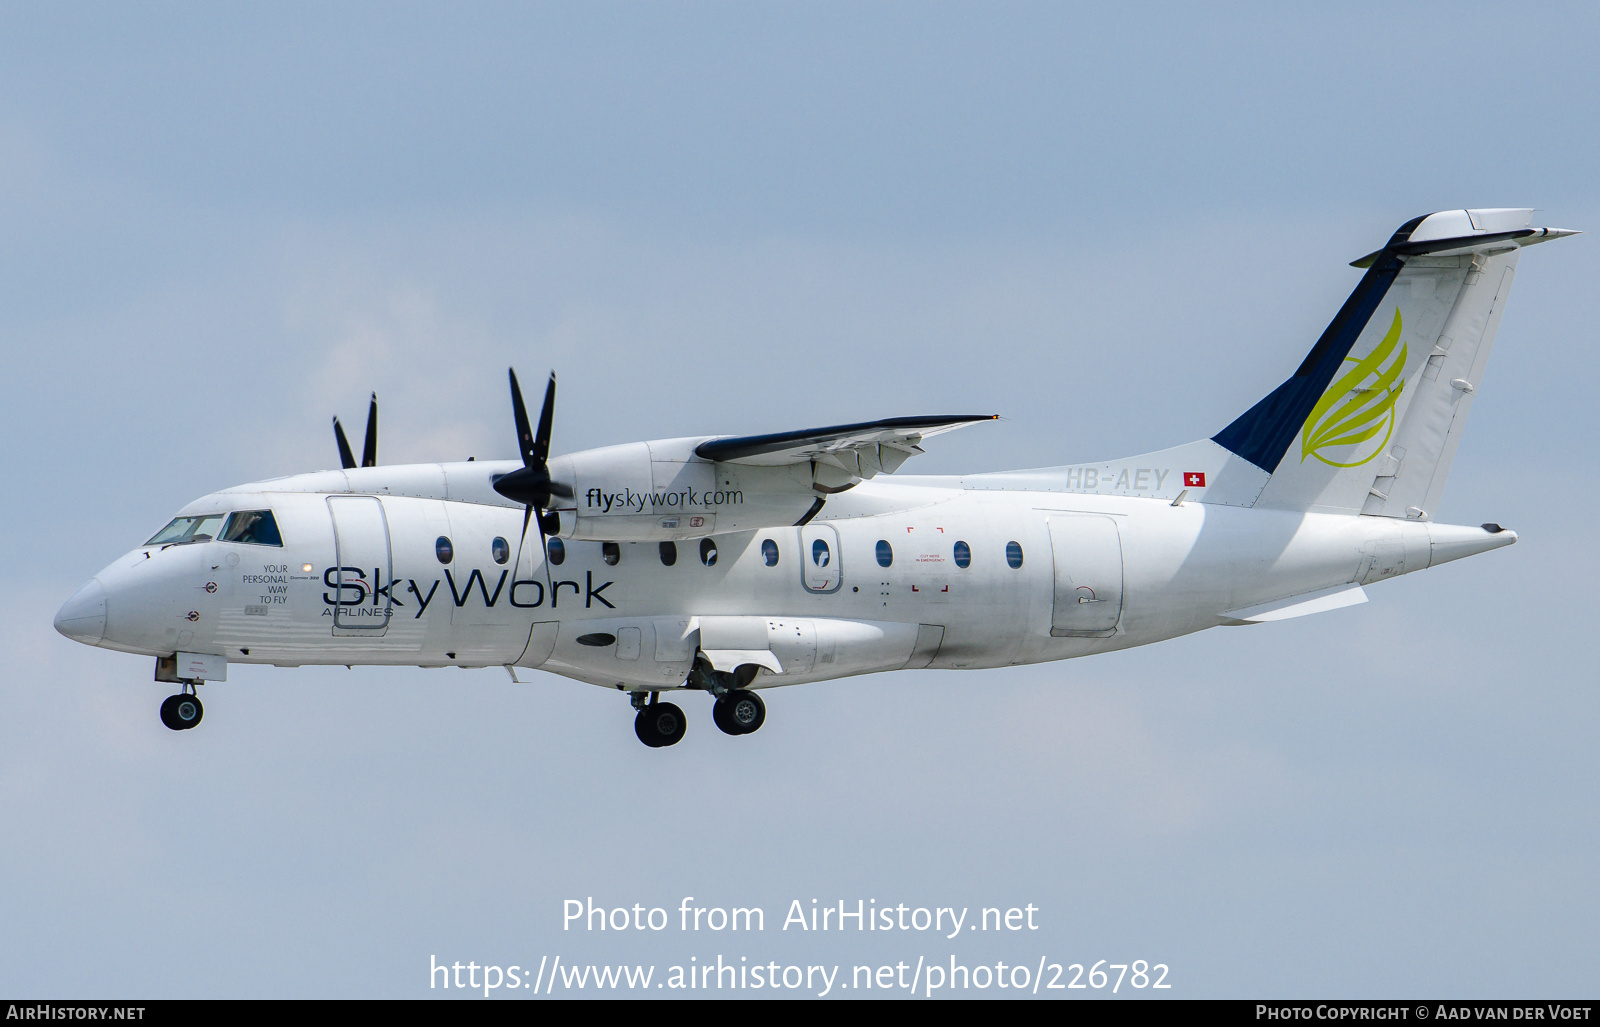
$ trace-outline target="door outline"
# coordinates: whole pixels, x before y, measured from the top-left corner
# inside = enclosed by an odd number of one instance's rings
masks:
[[[1052,514],[1047,519],[1052,549],[1052,569],[1053,579],[1051,636],[1056,637],[1108,637],[1116,634],[1124,607],[1125,563],[1119,527],[1115,518],[1096,514]],[[1106,626],[1085,626],[1080,617],[1091,609],[1115,601],[1115,615]],[[1066,544],[1070,538],[1097,543],[1093,558],[1074,560],[1075,552]],[[1115,573],[1110,573],[1114,555]]]
[[[382,500],[374,496],[346,496],[327,496],[327,501],[335,544],[335,596],[343,597],[345,587],[357,586],[363,590],[363,596],[360,606],[364,606],[374,590],[393,580],[392,540]],[[347,547],[341,537],[339,516],[336,511],[342,509],[354,511],[356,502],[375,503],[383,535],[383,573],[386,581],[374,585],[362,577],[353,577],[347,582],[345,578],[345,561]],[[333,633],[339,635],[380,636],[386,633],[393,611],[393,595],[387,590],[383,593],[386,601],[380,617],[359,619],[347,618],[345,612],[351,606],[335,605],[333,620]],[[355,525],[347,524],[347,531]]]
[[[842,554],[838,534],[830,524],[809,524],[799,528],[800,552],[800,578],[803,589],[813,595],[833,594],[839,591],[843,582]],[[822,580],[822,587],[815,587],[812,582],[814,542],[820,539],[827,547],[827,558],[824,566],[832,573]]]

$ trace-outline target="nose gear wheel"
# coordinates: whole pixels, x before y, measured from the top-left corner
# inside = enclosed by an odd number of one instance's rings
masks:
[[[186,730],[197,726],[203,717],[203,705],[196,695],[182,693],[169,696],[160,706],[160,717],[164,725],[174,731]]]

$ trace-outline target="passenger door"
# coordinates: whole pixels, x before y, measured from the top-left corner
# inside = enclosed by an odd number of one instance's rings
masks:
[[[1053,552],[1054,574],[1054,598],[1051,636],[1059,637],[1104,637],[1115,633],[1122,608],[1123,578],[1123,560],[1117,523],[1110,516],[1086,515],[1052,515],[1048,521]]]
[[[382,636],[387,630],[393,609],[393,601],[386,586],[392,582],[392,557],[388,526],[381,500],[368,496],[329,496],[327,502],[334,529],[336,566],[334,570],[334,591],[338,601],[334,611],[332,634],[339,635]]]

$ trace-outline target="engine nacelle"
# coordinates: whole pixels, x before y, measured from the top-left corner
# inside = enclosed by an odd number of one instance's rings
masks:
[[[554,508],[561,514],[561,535],[567,538],[610,541],[682,540],[729,532],[795,524],[817,500],[810,465],[764,466],[712,462],[696,456],[694,450],[704,437],[635,443],[589,450],[550,460],[552,478],[573,485],[575,496]]]

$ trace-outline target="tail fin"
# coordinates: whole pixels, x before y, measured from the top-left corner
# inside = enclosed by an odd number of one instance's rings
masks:
[[[1522,246],[1576,233],[1564,230],[1531,228],[1529,209],[1451,210],[1413,219],[1400,227],[1383,248],[1353,263],[1368,271],[1292,377],[1211,439],[1214,443],[1269,475],[1254,506],[1429,519],[1439,500],[1475,392],[1484,370]]]

